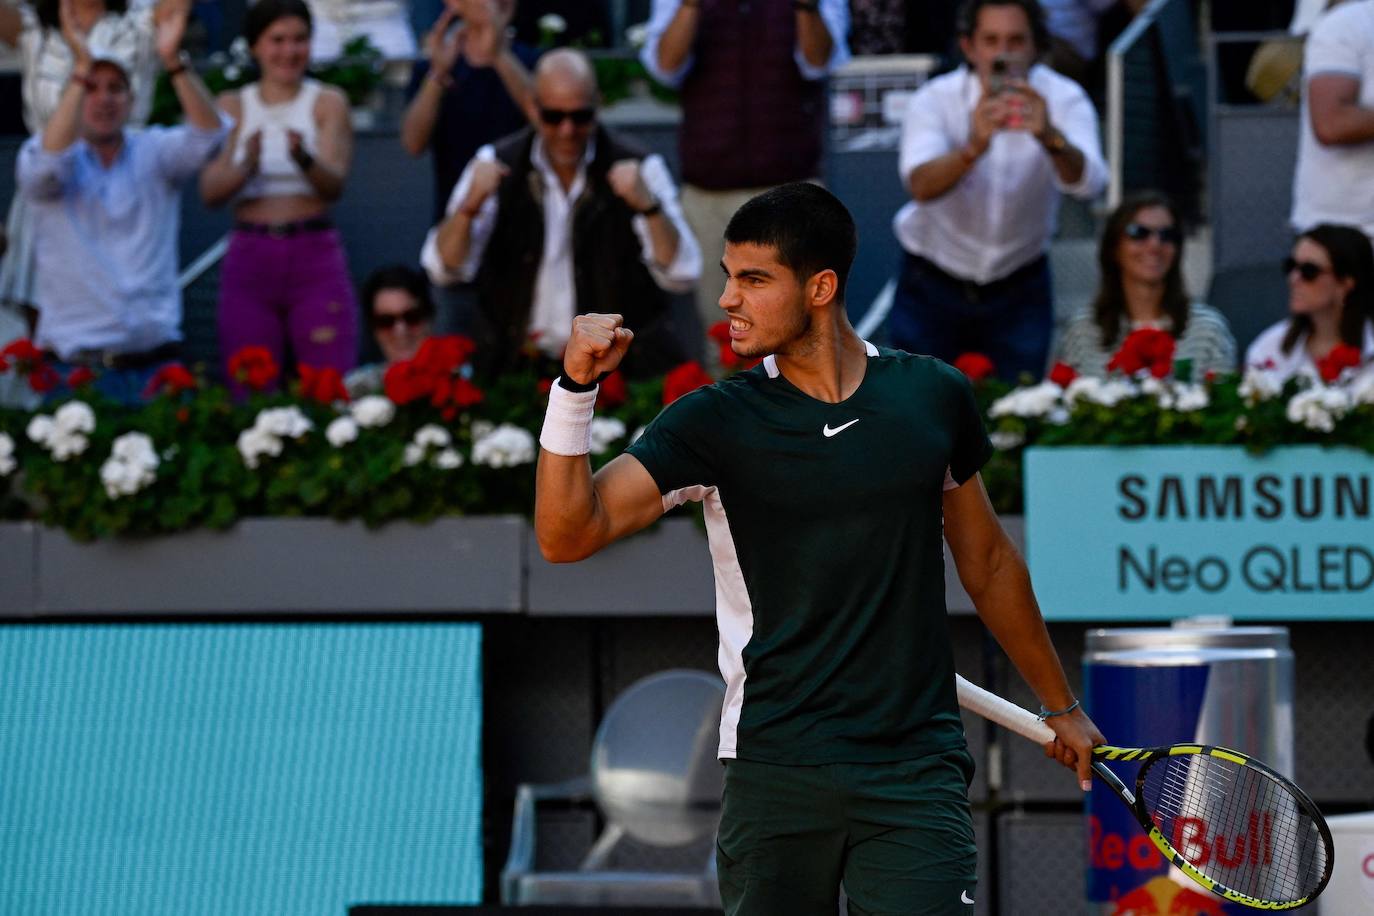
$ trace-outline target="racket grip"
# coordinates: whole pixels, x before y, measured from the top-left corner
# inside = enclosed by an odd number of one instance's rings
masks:
[[[1056,736],[1053,730],[1035,715],[1015,704],[966,680],[962,675],[956,674],[956,685],[959,705],[1030,740],[1043,744],[1053,741]]]

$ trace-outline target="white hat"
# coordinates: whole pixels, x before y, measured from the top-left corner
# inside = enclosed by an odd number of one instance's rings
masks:
[[[130,53],[125,49],[101,42],[89,42],[88,49],[92,66],[102,63],[112,64],[120,69],[123,73],[127,82],[132,83],[134,68]]]

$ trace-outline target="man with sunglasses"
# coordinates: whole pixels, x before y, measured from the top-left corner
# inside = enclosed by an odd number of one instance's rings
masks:
[[[1082,87],[1035,61],[1048,47],[1048,30],[1036,0],[966,0],[959,17],[960,46],[968,64],[926,83],[910,100],[903,122],[899,164],[901,178],[912,198],[895,216],[894,228],[904,253],[889,323],[893,346],[952,362],[965,351],[987,354],[1004,380],[1015,381],[1022,372],[1038,377],[1045,371],[1054,319],[1048,253],[1062,194],[1089,201],[1105,189],[1108,171],[1100,149],[1097,114]]]
[[[496,372],[533,357],[535,364],[560,361],[574,315],[593,311],[622,313],[645,349],[626,371],[642,375],[661,372],[682,360],[682,349],[669,327],[669,293],[689,292],[700,274],[702,256],[682,217],[675,185],[660,155],[651,155],[598,122],[596,75],[584,54],[564,48],[545,55],[535,69],[533,95],[537,125],[479,149],[454,188],[443,221],[429,232],[420,259],[435,285],[475,281],[487,328],[479,332],[478,371]]]

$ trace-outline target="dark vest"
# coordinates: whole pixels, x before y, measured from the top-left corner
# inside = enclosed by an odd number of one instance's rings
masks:
[[[624,365],[627,375],[642,376],[660,373],[682,361],[682,349],[669,328],[669,300],[641,260],[641,244],[632,227],[633,212],[610,188],[605,177],[612,164],[623,159],[643,160],[648,152],[598,125],[595,136],[595,157],[586,169],[586,186],[573,207],[572,239],[576,312],[619,313],[636,336]],[[494,144],[496,158],[510,169],[498,188],[499,213],[477,277],[481,309],[495,337],[478,367],[493,373],[516,364],[528,350],[527,331],[545,238],[542,177],[530,159],[536,134],[529,127]]]
[[[684,181],[702,189],[719,190],[765,187],[820,176],[826,115],[825,82],[803,80],[795,62],[796,14],[789,0],[702,0],[698,36],[693,48],[694,62],[681,88],[682,119],[680,149]]]

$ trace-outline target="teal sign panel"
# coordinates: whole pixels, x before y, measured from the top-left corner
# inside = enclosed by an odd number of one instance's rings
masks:
[[[1201,615],[1225,615],[1237,620],[1374,620],[1374,458],[1360,450],[1284,447],[1258,457],[1229,447],[1033,448],[1025,453],[1027,555],[1036,592],[1047,620],[1162,620]]]
[[[0,912],[17,916],[341,916],[357,902],[478,903],[482,898],[481,629],[477,624],[101,624],[89,625],[16,625],[0,627]]]

